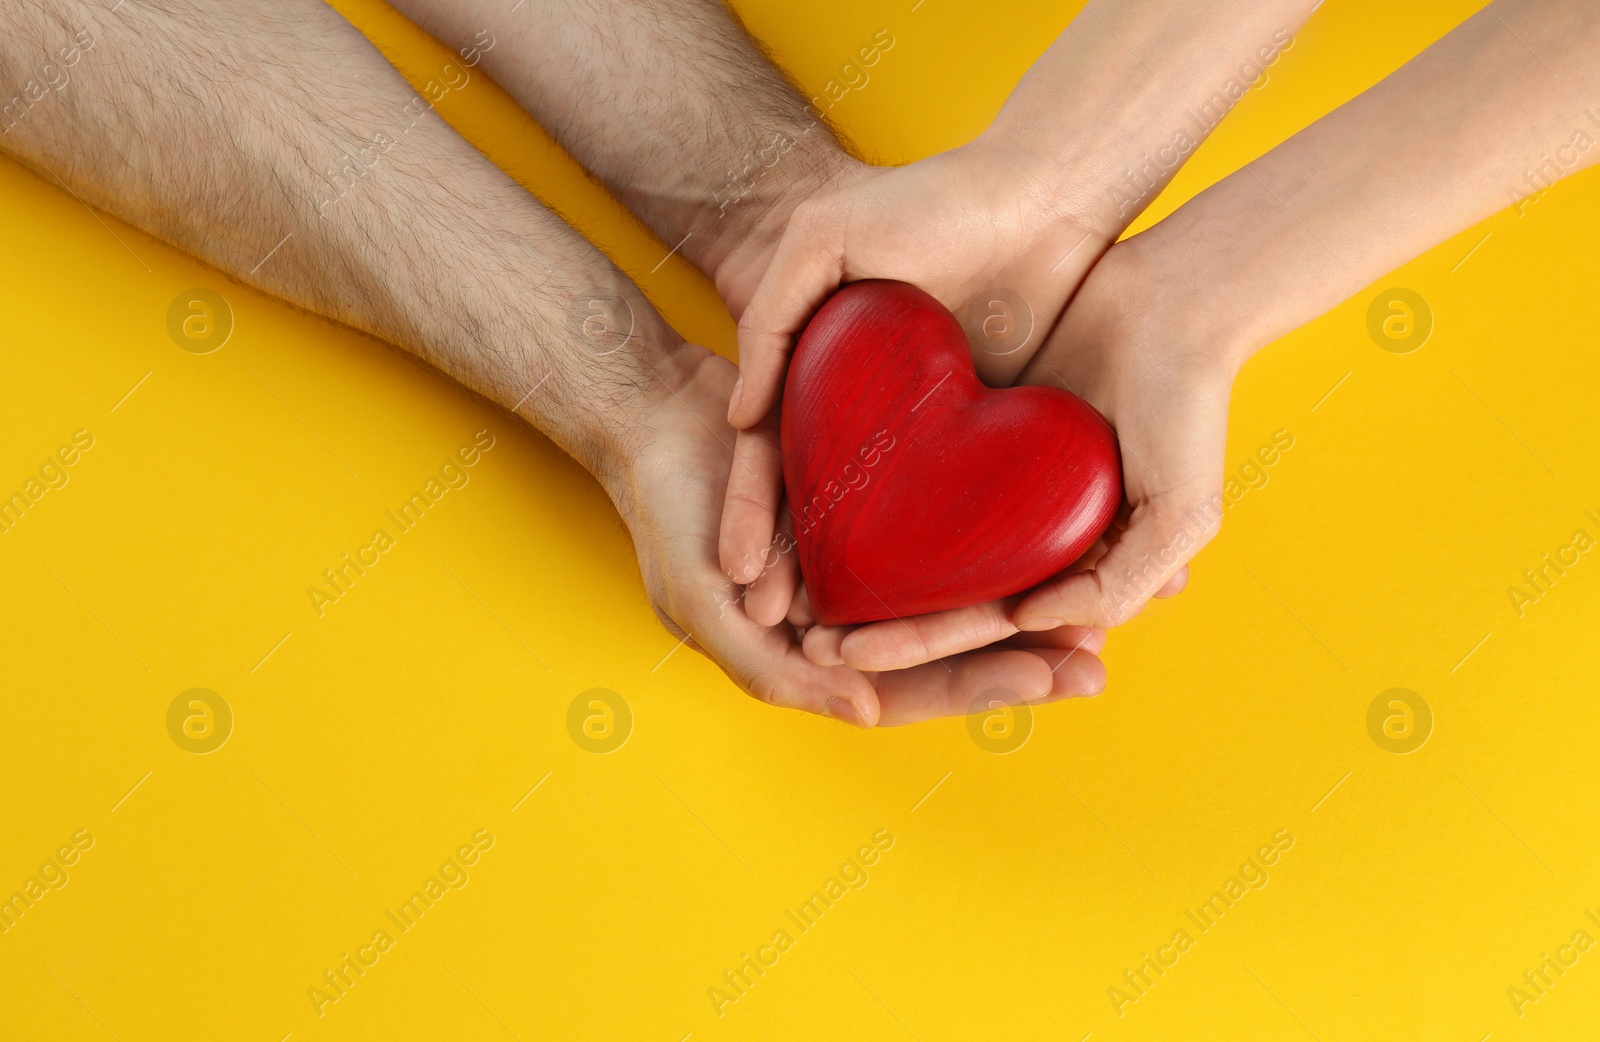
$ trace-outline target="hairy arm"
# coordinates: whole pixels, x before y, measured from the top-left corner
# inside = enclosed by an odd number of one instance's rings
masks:
[[[632,435],[590,404],[598,396],[666,394],[655,375],[665,369],[673,339],[629,282],[572,229],[535,201],[438,118],[356,29],[318,0],[123,3],[115,11],[57,0],[27,0],[0,8],[0,84],[22,87],[0,113],[0,147],[55,183],[254,286],[403,346],[490,399],[517,410],[604,480]],[[597,287],[632,299],[646,334],[630,349],[595,358],[573,350],[563,317],[580,292]],[[56,80],[30,105],[26,83]]]
[[[446,44],[471,52],[476,40],[490,39],[494,46],[481,51],[482,68],[626,206],[668,244],[712,278],[736,314],[753,291],[761,262],[797,203],[854,165],[834,134],[718,0],[537,0],[511,10],[499,0],[395,0],[394,6]]]
[[[320,0],[142,0],[107,11],[60,0],[21,0],[0,7],[0,84],[19,84],[20,94],[0,101],[0,148],[69,190],[259,288],[391,341],[529,420],[596,475],[628,524],[652,606],[670,632],[711,656],[742,688],[765,701],[870,726],[963,712],[981,692],[999,687],[1027,700],[1097,689],[1099,673],[1094,634],[1076,634],[881,676],[815,666],[805,659],[793,628],[759,626],[730,605],[740,592],[716,565],[716,528],[734,441],[723,415],[735,374],[731,363],[675,336],[634,286],[597,251],[433,115],[363,37]],[[584,322],[596,300],[613,300],[633,313],[631,330]],[[1092,646],[1074,657],[1067,639]]]

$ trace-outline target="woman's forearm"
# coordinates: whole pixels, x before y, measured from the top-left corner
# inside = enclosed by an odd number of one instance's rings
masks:
[[[1502,0],[1479,12],[1382,82],[1195,198],[1158,226],[1127,241],[1172,296],[1179,298],[1195,331],[1222,345],[1240,362],[1260,347],[1325,312],[1386,272],[1504,207],[1600,160],[1600,8],[1583,0]]]
[[[1177,4],[1147,0],[1101,0],[1086,6],[1028,71],[977,146],[1002,150],[1050,207],[1107,242],[1114,240],[1154,198],[1236,103],[1270,77],[1270,69],[1294,43],[1294,34],[1318,5],[1316,0],[1225,0]]]

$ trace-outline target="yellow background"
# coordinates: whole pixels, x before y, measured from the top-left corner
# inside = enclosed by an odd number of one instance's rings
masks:
[[[0,543],[4,677],[0,897],[16,889],[79,828],[96,838],[69,878],[0,939],[0,1037],[23,1039],[890,1039],[1578,1039],[1600,1019],[1600,949],[1590,952],[1519,1018],[1506,991],[1599,908],[1594,628],[1600,620],[1600,565],[1587,556],[1519,618],[1506,590],[1600,511],[1593,270],[1600,179],[1585,176],[1441,245],[1255,359],[1239,380],[1229,434],[1230,471],[1282,427],[1296,440],[1195,565],[1192,589],[1111,636],[1107,693],[1038,710],[1028,743],[1004,756],[980,748],[961,719],[872,734],[755,704],[658,626],[644,599],[627,537],[597,487],[545,440],[383,345],[243,288],[10,164],[0,162],[1,492],[21,484],[78,427],[94,433],[94,446]],[[898,42],[833,114],[884,162],[908,161],[972,137],[1069,16],[1047,4],[740,3],[749,24],[813,93],[879,28]],[[1390,72],[1479,5],[1347,0],[1325,6],[1156,205],[1156,217]],[[683,333],[731,354],[733,327],[707,284],[654,240],[588,181],[481,75],[440,110],[535,193],[563,210],[629,271]],[[484,426],[497,447],[324,618],[310,611],[305,590]],[[478,828],[496,837],[463,890],[451,892],[319,1019],[306,993]],[[1119,1018],[1106,992],[1280,828],[1296,838],[1270,875]],[[869,875],[719,1018],[706,991],[786,922],[785,917],[880,828],[895,838]],[[228,344],[205,356],[180,351],[165,329],[168,303],[191,286],[221,291],[237,319]],[[184,752],[166,732],[168,704],[192,686],[221,691],[236,716],[230,740],[208,756]],[[1367,334],[1367,304],[1389,285],[1422,293],[1436,326],[1420,351],[1389,354]],[[1435,714],[1430,740],[1407,756],[1384,751],[1367,732],[1368,704],[1395,686],[1418,691]],[[437,74],[448,54],[373,0],[340,4],[416,81]],[[568,736],[568,704],[595,686],[621,693],[635,717],[627,744],[597,756]]]

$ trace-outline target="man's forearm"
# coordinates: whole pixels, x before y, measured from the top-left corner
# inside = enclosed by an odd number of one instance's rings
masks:
[[[1600,43],[1600,10],[1581,0],[1501,0],[1471,18],[1384,81],[1197,197],[1150,231],[1129,240],[1170,293],[1183,295],[1185,310],[1203,338],[1226,346],[1237,360],[1331,308],[1365,285],[1437,243],[1600,158],[1600,67],[1592,58]]]
[[[594,409],[594,400],[650,393],[674,338],[627,280],[575,232],[524,192],[439,119],[355,29],[319,0],[288,0],[264,6],[236,0],[95,8],[52,0],[0,7],[0,87],[26,84],[48,62],[60,87],[0,119],[0,147],[74,193],[255,286],[401,345],[488,397],[516,409],[601,476],[628,436],[616,409]],[[628,300],[634,336],[591,320],[590,301]],[[78,47],[70,66],[62,46]]]
[[[395,7],[453,48],[471,48],[481,29],[493,35],[494,47],[481,51],[482,68],[665,242],[718,281],[726,299],[728,280],[717,276],[741,243],[754,234],[780,231],[792,207],[851,163],[836,138],[717,0],[545,0],[511,11],[498,0],[396,0]]]

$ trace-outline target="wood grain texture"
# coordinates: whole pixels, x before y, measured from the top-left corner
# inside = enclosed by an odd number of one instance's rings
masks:
[[[781,428],[785,481],[801,567],[816,617],[825,624],[857,623],[923,614],[987,601],[1027,590],[1069,566],[1106,530],[1122,496],[1116,437],[1098,412],[1067,391],[1040,387],[989,389],[977,379],[964,332],[949,311],[925,292],[904,283],[871,279],[841,288],[814,316],[799,340],[786,379]]]

